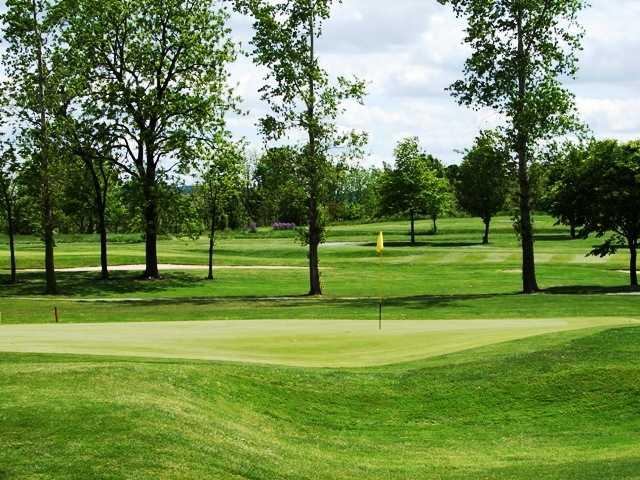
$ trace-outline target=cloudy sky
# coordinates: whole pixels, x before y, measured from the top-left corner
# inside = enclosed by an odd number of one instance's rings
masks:
[[[492,127],[498,119],[491,111],[475,112],[458,106],[444,89],[460,77],[463,64],[469,52],[462,44],[464,24],[453,16],[449,9],[432,0],[344,0],[343,5],[336,6],[331,20],[327,22],[319,50],[321,63],[333,75],[356,75],[368,81],[368,93],[364,106],[351,105],[340,121],[342,127],[368,131],[370,138],[368,164],[378,165],[391,160],[395,142],[406,136],[418,136],[427,150],[448,163],[458,163],[460,155],[456,152],[469,146],[479,129]],[[587,33],[578,78],[566,84],[576,94],[579,111],[596,136],[623,139],[640,138],[640,36],[637,32],[640,21],[640,0],[591,0],[592,6],[580,16]],[[232,69],[233,81],[238,83],[238,92],[243,98],[243,107],[250,115],[231,119],[231,127],[236,135],[246,137],[257,151],[264,144],[256,134],[256,120],[267,111],[257,92],[262,83],[261,72],[247,59],[240,59]],[[246,46],[251,34],[250,21],[235,16],[232,20],[234,36]]]

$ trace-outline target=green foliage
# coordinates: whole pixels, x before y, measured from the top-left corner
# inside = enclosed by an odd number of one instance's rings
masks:
[[[269,149],[258,159],[253,173],[252,210],[253,219],[262,225],[269,225],[277,221],[295,223],[300,226],[305,222],[308,207],[306,201],[307,197],[299,154],[293,147],[279,147]]]
[[[336,120],[343,110],[343,103],[348,100],[361,102],[365,92],[365,83],[357,79],[349,80],[341,76],[335,81],[330,81],[328,73],[321,67],[316,54],[315,42],[321,35],[323,22],[329,18],[334,0],[278,0],[274,1],[254,0],[235,0],[240,11],[251,14],[254,19],[254,62],[267,68],[266,83],[261,89],[263,99],[270,105],[272,113],[261,120],[262,132],[268,140],[280,139],[287,133],[304,133],[308,139],[300,150],[301,171],[307,198],[308,211],[306,233],[300,237],[309,240],[310,295],[321,295],[318,248],[324,236],[323,208],[328,189],[328,179],[334,160],[359,155],[366,141],[366,136],[351,132],[342,132],[337,128]]]
[[[494,108],[510,120],[506,131],[515,146],[517,136],[526,136],[527,148],[533,150],[537,142],[574,130],[576,123],[573,96],[562,86],[560,79],[566,76],[573,77],[577,71],[577,65],[583,33],[577,22],[578,13],[588,4],[583,0],[499,0],[495,1],[475,0],[437,0],[441,3],[451,5],[457,15],[465,17],[468,21],[466,42],[474,49],[464,67],[465,79],[455,82],[451,87],[452,94],[463,104]]]
[[[357,166],[345,165],[337,167],[336,172],[335,185],[330,196],[328,207],[328,215],[332,221],[339,221],[370,220],[376,217],[379,211],[378,198],[378,185],[383,171],[376,168],[365,168]]]
[[[465,43],[473,49],[464,66],[464,79],[455,82],[449,89],[462,105],[494,108],[506,121],[502,129],[510,148],[517,160],[518,195],[519,211],[515,220],[521,240],[523,259],[523,292],[532,293],[538,290],[535,266],[530,165],[548,140],[579,129],[573,95],[560,84],[563,77],[575,77],[583,33],[578,23],[578,14],[587,4],[586,0],[437,0],[443,4],[450,4],[457,15],[468,20]]]
[[[477,138],[473,147],[467,151],[462,163],[456,171],[454,184],[458,203],[460,207],[471,215],[479,217],[485,222],[486,228],[484,242],[488,243],[488,225],[493,217],[504,207],[509,189],[508,170],[509,154],[505,149],[496,133],[484,131]]]
[[[589,154],[587,160],[580,170],[577,182],[579,190],[578,197],[584,200],[581,220],[583,236],[594,232],[599,238],[613,232],[614,236],[592,251],[594,255],[605,256],[616,252],[621,243],[625,244],[630,252],[630,282],[632,287],[638,288],[637,263],[637,250],[640,237],[640,142],[632,142],[621,144],[614,140],[606,140],[593,143],[589,148]]]
[[[584,192],[580,184],[581,171],[589,155],[588,146],[572,145],[566,145],[565,150],[551,161],[547,167],[544,197],[547,211],[557,219],[559,223],[570,227],[574,238],[577,234],[576,229],[584,223],[584,219],[590,196],[584,197]]]
[[[220,139],[214,148],[202,150],[200,156],[199,173],[201,177],[201,183],[195,187],[195,194],[201,206],[201,218],[205,218],[211,230],[221,226],[224,230],[228,225],[228,218],[246,191],[246,179],[245,174],[246,170],[245,157],[242,145],[234,144],[226,139]]]
[[[395,168],[386,165],[380,181],[379,189],[381,213],[386,215],[409,214],[413,217],[417,215],[428,215],[435,219],[443,214],[447,209],[450,203],[450,195],[449,186],[440,162],[424,152],[419,144],[419,140],[415,137],[405,139],[399,142],[395,150]]]

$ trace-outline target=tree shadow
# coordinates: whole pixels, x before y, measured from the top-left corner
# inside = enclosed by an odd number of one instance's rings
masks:
[[[570,234],[535,234],[534,237],[535,241],[541,242],[548,241],[570,241],[579,240],[576,238],[572,238]]]
[[[551,287],[543,290],[543,293],[559,295],[557,294],[568,295],[583,295],[606,294],[614,294],[637,293],[640,291],[629,286],[612,286],[590,285],[570,285],[568,286],[563,286]]]
[[[474,247],[483,245],[481,241],[476,242],[464,241],[446,241],[417,241],[413,244],[409,241],[385,241],[385,248],[395,248],[418,247],[440,247],[445,248],[449,247],[451,248]],[[377,243],[373,242],[361,244],[367,247],[375,247]]]
[[[59,295],[76,296],[88,296],[123,295],[135,293],[153,293],[165,291],[169,289],[176,289],[190,287],[207,282],[204,270],[200,276],[182,272],[172,272],[163,274],[161,278],[156,280],[148,280],[141,277],[139,272],[112,272],[108,280],[102,280],[96,272],[87,273],[83,272],[57,272]],[[21,273],[19,283],[5,286],[0,294],[0,299],[4,296],[38,296],[44,293],[44,273],[32,273]]]

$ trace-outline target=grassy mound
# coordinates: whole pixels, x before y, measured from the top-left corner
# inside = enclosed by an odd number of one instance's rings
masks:
[[[563,332],[506,343],[396,366],[358,369],[313,369],[186,361],[163,361],[26,354],[0,354],[0,478],[259,479],[420,479],[640,479],[640,450],[637,439],[640,420],[640,327]]]

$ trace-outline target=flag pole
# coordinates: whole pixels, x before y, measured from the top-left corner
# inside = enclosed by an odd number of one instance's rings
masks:
[[[379,276],[380,280],[379,287],[379,331],[383,330],[382,329],[382,324],[383,302],[383,277],[382,273],[383,267],[383,262],[384,242],[383,231],[379,232],[379,233],[376,245],[376,252],[379,258],[379,262],[380,272]]]

